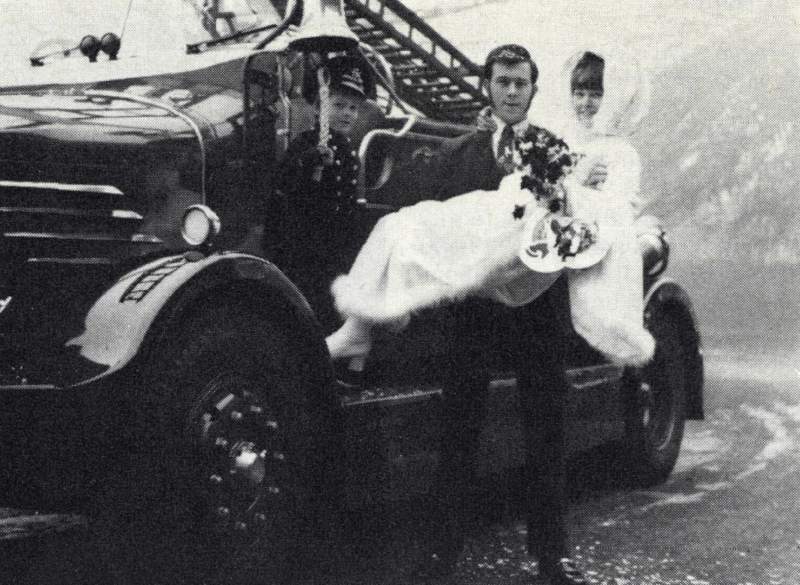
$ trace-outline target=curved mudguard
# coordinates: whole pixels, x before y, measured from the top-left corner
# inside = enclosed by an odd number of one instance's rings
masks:
[[[282,321],[290,321],[295,332],[309,340],[306,346],[313,354],[313,362],[326,367],[329,362],[322,333],[310,307],[299,291],[276,266],[258,257],[239,253],[216,253],[206,256],[195,251],[158,260],[126,273],[96,301],[86,316],[83,333],[69,340],[65,346],[77,349],[80,357],[93,366],[73,370],[79,372],[100,372],[68,381],[68,385],[86,384],[106,377],[130,364],[146,344],[170,334],[172,325],[192,306],[192,302],[209,294],[218,294],[221,302],[226,302],[225,293],[240,294],[258,307],[288,313],[280,316]]]
[[[682,343],[687,361],[688,373],[687,419],[700,420],[704,418],[703,400],[704,370],[701,341],[694,309],[688,294],[679,284],[669,278],[662,278],[655,281],[648,289],[644,299],[645,313],[645,323],[657,316],[664,318],[677,319],[679,324]]]

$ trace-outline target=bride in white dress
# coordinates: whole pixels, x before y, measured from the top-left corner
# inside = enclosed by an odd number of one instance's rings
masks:
[[[641,253],[637,243],[635,217],[640,207],[640,160],[637,152],[625,137],[634,131],[649,109],[649,87],[645,76],[636,59],[630,56],[621,57],[618,52],[581,51],[569,58],[563,68],[560,90],[566,104],[565,121],[560,130],[572,149],[581,158],[573,175],[574,181],[593,186],[592,193],[574,200],[577,215],[594,213],[611,244],[609,255],[600,263],[584,270],[568,272],[571,315],[574,329],[592,345],[619,363],[636,363],[652,356],[654,343],[641,327],[643,316],[643,286]],[[589,203],[590,210],[579,209],[583,202]]]
[[[402,325],[415,311],[472,295],[489,297],[514,307],[532,301],[554,282],[562,268],[572,268],[570,278],[572,317],[579,334],[614,361],[627,364],[642,364],[652,357],[654,342],[642,325],[641,257],[636,242],[629,199],[629,186],[616,183],[618,167],[610,159],[614,151],[604,146],[590,123],[605,110],[594,100],[595,110],[581,106],[570,81],[569,101],[574,120],[566,128],[585,152],[571,177],[527,189],[521,185],[524,174],[541,177],[541,171],[519,170],[504,178],[497,192],[476,191],[443,201],[424,201],[381,218],[362,249],[349,274],[337,278],[332,287],[337,308],[347,321],[326,340],[333,359],[367,355],[371,347],[370,329],[376,325]],[[517,163],[523,169],[532,144],[545,148],[560,145],[551,152],[561,164],[560,173],[572,170],[565,145],[548,132],[532,126],[527,136],[517,139]],[[588,170],[607,167],[608,177],[600,189],[586,188]],[[546,241],[552,251],[546,263],[526,256],[525,251],[535,248],[535,240]],[[570,224],[569,215],[584,220],[571,223],[579,229],[563,232],[558,253],[554,248],[559,225]],[[566,192],[567,207],[554,211],[558,194]],[[609,246],[607,257],[593,269],[585,267],[598,261]],[[586,63],[577,61],[570,69],[586,69]],[[590,64],[592,76],[597,77],[598,69]],[[600,102],[607,103],[601,90]],[[602,65],[598,75],[603,82]]]

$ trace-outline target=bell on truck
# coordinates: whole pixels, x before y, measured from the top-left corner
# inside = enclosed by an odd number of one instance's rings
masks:
[[[355,48],[358,44],[358,38],[350,29],[346,21],[344,10],[343,0],[303,0],[302,17],[297,36],[290,43],[291,48],[298,51],[324,53],[328,52],[347,51]],[[290,0],[286,8],[286,13],[290,14],[297,0]]]

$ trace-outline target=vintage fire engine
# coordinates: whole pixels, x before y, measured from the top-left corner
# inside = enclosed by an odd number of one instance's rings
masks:
[[[280,232],[282,208],[269,206],[270,177],[290,138],[312,122],[299,94],[305,49],[326,50],[325,40],[343,38],[373,66],[380,87],[361,113],[359,200],[354,209],[368,227],[382,214],[410,203],[408,184],[421,194],[442,140],[470,130],[469,123],[487,102],[479,84],[480,69],[398,0],[321,0],[301,2],[171,0],[142,10],[121,37],[113,30],[84,31],[71,43],[45,42],[0,90],[0,431],[3,504],[83,509],[112,548],[115,534],[140,529],[146,534],[117,558],[145,557],[133,570],[234,575],[236,568],[257,566],[276,579],[298,536],[334,498],[356,507],[368,499],[424,492],[436,459],[440,390],[437,369],[447,333],[435,313],[416,320],[403,335],[385,334],[371,361],[364,386],[337,385],[315,311],[259,243],[293,236]],[[703,418],[703,368],[698,334],[686,291],[662,275],[667,263],[667,244],[655,234],[646,250],[646,322],[659,343],[655,362],[636,372],[607,363],[576,338],[570,370],[570,448],[574,453],[609,444],[621,454],[619,472],[639,482],[666,479],[677,458],[685,420]],[[513,418],[514,376],[497,353],[482,463],[484,474],[520,464],[519,429]],[[182,22],[186,37],[166,33],[159,43],[136,44],[136,30],[171,29]],[[148,542],[168,542],[169,558],[158,564]],[[248,553],[260,562],[241,561]]]

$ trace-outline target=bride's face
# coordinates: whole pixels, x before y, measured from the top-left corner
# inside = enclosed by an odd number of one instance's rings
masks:
[[[571,99],[576,118],[581,125],[587,128],[591,128],[594,116],[598,113],[603,97],[603,91],[595,89],[576,89],[572,91]]]

